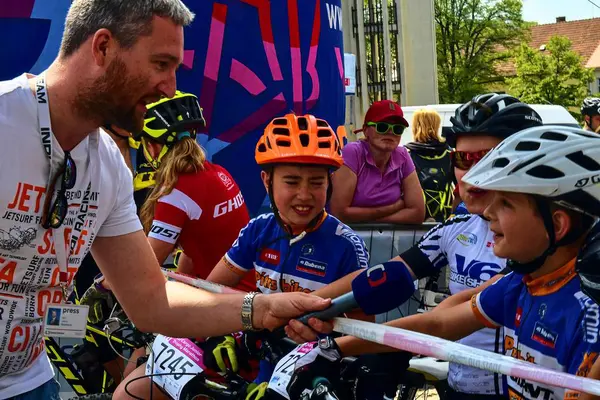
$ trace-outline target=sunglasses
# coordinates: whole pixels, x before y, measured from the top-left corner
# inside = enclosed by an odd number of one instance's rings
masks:
[[[468,170],[475,164],[481,160],[491,149],[486,149],[475,152],[457,151],[452,151],[450,154],[451,162],[453,167],[463,170]]]
[[[65,158],[63,166],[55,176],[50,185],[46,194],[41,224],[44,229],[52,228],[55,229],[59,228],[63,223],[68,211],[68,203],[66,195],[66,191],[71,189],[75,186],[76,178],[76,165],[69,152],[65,152]],[[54,196],[57,181],[59,177],[62,177],[61,185],[53,204],[51,200]]]
[[[381,134],[385,134],[391,131],[395,136],[401,136],[407,126],[400,124],[393,124],[385,122],[369,122],[365,125],[375,127],[377,133]]]

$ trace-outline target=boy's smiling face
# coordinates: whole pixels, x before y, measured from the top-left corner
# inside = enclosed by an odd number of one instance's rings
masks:
[[[549,239],[541,216],[537,210],[534,200],[530,195],[506,192],[494,192],[492,201],[484,212],[484,216],[490,220],[490,229],[494,234],[494,254],[499,257],[514,260],[521,263],[525,263],[531,261],[542,254],[549,247]]]

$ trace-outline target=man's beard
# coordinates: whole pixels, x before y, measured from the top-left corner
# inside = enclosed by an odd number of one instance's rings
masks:
[[[129,132],[140,132],[143,128],[143,117],[136,116],[136,106],[139,100],[146,95],[143,91],[146,87],[146,80],[140,76],[131,76],[125,64],[119,57],[112,61],[104,75],[94,81],[90,86],[80,89],[74,105],[79,114],[88,118],[97,119],[101,125],[115,125]]]

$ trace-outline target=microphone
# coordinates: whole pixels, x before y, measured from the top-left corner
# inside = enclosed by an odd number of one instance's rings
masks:
[[[405,263],[401,261],[390,261],[380,264],[367,269],[353,279],[352,284],[352,292],[347,293],[332,300],[331,305],[327,309],[310,313],[297,319],[306,325],[308,320],[313,317],[324,320],[331,319],[343,313],[359,308],[369,315],[381,314],[397,307],[409,300],[415,290],[414,281]]]

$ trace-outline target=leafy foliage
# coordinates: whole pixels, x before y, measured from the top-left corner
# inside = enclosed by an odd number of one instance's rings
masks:
[[[572,115],[579,116],[577,111],[582,103],[583,99],[588,95],[588,85],[594,78],[593,69],[583,67],[582,57],[571,49],[571,42],[567,37],[555,36],[546,44],[544,52],[522,44],[515,53],[516,76],[508,81],[511,93],[525,102],[541,104],[558,104],[572,110]]]
[[[435,0],[436,37],[439,93],[441,103],[461,103],[467,101],[476,94],[485,92],[488,85],[503,79],[497,71],[496,66],[510,57],[511,51],[517,48],[527,37],[529,24],[522,19],[522,0]]]

